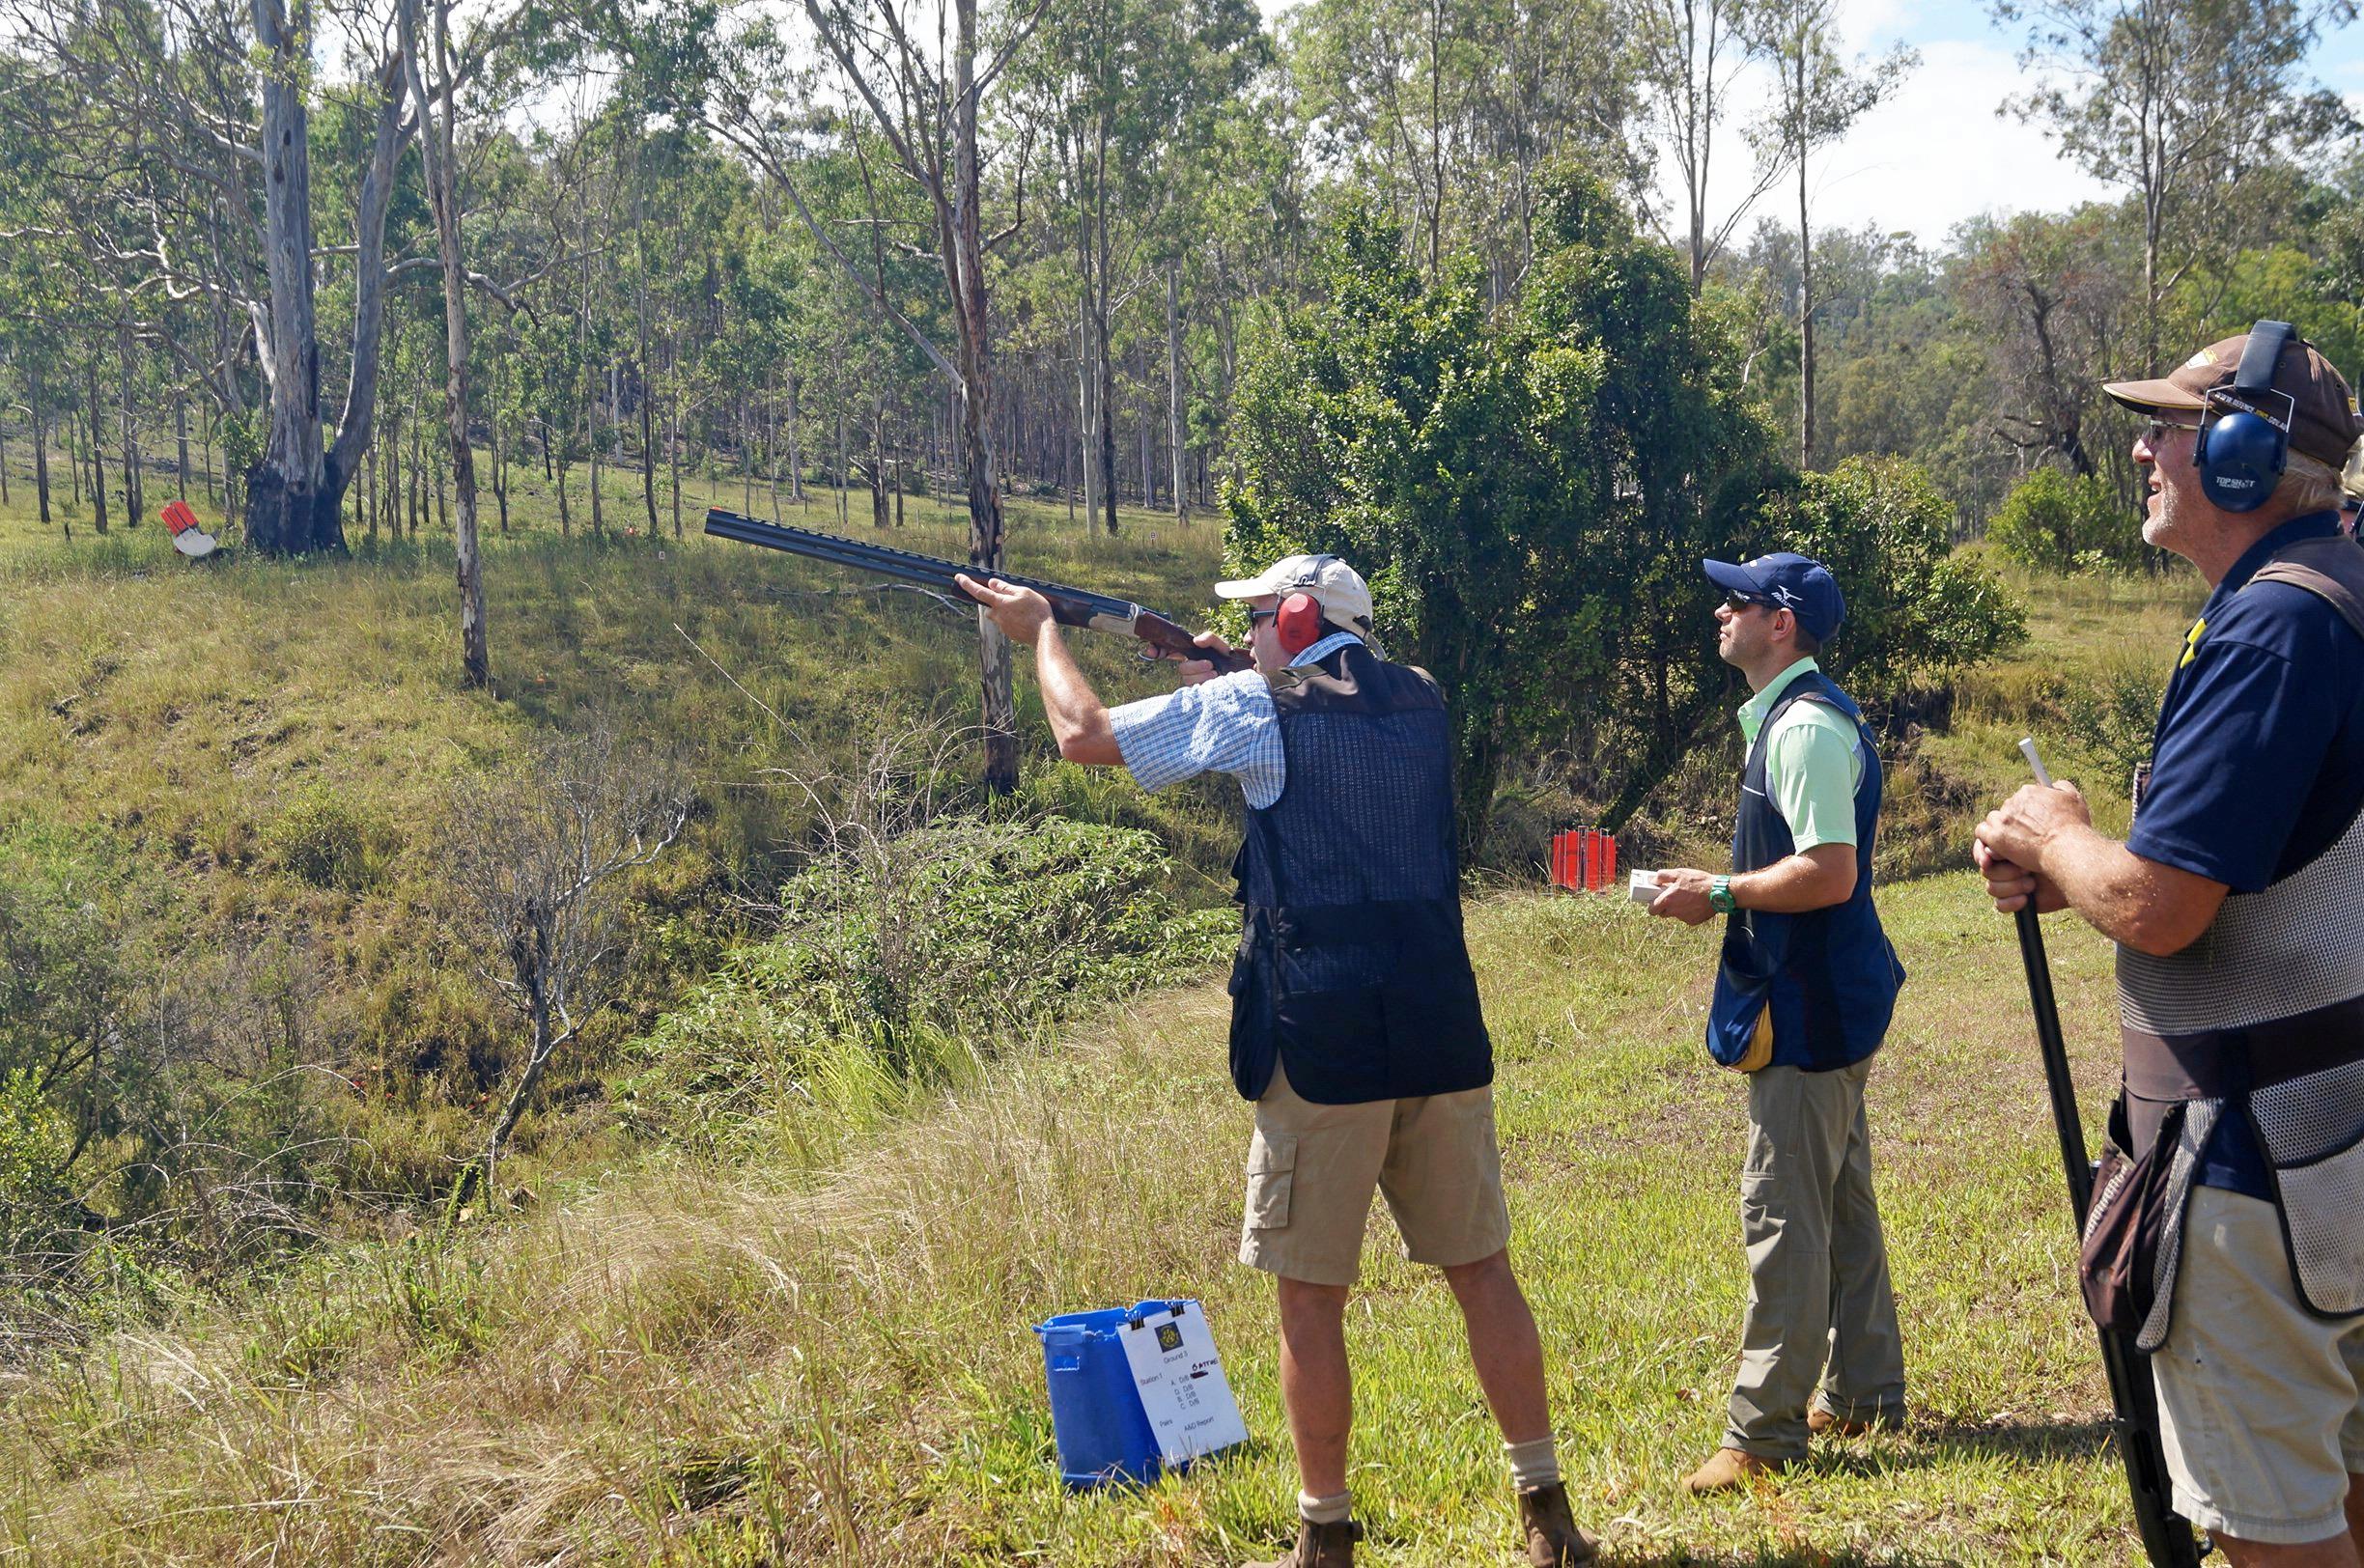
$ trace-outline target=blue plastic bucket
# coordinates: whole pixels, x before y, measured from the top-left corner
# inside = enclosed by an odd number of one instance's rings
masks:
[[[1134,1306],[1057,1315],[1034,1327],[1042,1339],[1060,1479],[1079,1490],[1118,1482],[1147,1483],[1164,1470],[1157,1440],[1148,1421],[1119,1335],[1126,1324],[1179,1305],[1175,1301],[1142,1301]]]

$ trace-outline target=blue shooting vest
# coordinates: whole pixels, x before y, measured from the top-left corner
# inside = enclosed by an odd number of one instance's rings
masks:
[[[1425,672],[1384,660],[1356,641],[1310,666],[1296,666],[1270,678],[1285,759],[1284,790],[1272,806],[1252,811],[1235,867],[1244,932],[1232,977],[1231,1066],[1236,1089],[1248,1100],[1262,1097],[1280,1061],[1295,1093],[1315,1104],[1349,1104],[1455,1092],[1490,1083],[1493,1060],[1462,932],[1450,727],[1442,695]]]
[[[1795,853],[1793,837],[1766,792],[1766,744],[1787,707],[1799,700],[1827,703],[1855,722],[1864,764],[1854,798],[1857,872],[1853,892],[1843,904],[1797,914],[1737,909],[1729,914],[1705,1038],[1715,1060],[1729,1067],[1744,1058],[1761,1013],[1770,1008],[1774,1064],[1823,1072],[1856,1063],[1879,1049],[1905,975],[1881,927],[1872,903],[1872,852],[1883,781],[1872,733],[1856,704],[1818,671],[1806,671],[1784,687],[1759,728],[1745,767],[1732,853],[1734,874],[1763,869]]]

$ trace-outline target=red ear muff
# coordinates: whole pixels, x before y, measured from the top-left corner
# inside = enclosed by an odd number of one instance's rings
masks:
[[[1284,598],[1277,611],[1276,631],[1283,651],[1293,657],[1318,641],[1326,632],[1321,603],[1310,594],[1295,593]]]

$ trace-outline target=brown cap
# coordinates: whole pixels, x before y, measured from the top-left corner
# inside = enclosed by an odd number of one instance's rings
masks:
[[[2293,398],[2291,448],[2336,468],[2343,466],[2363,430],[2348,382],[2314,347],[2294,336],[2285,344],[2275,367],[2271,387]],[[2141,412],[2202,411],[2207,392],[2232,388],[2248,337],[2247,333],[2220,341],[2198,352],[2164,378],[2106,383],[2102,389],[2120,404]]]

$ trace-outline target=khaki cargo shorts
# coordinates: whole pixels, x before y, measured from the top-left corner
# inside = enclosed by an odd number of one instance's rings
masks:
[[[2175,1507],[2194,1524],[2212,1532],[2265,1544],[2303,1544],[2344,1534],[2349,1472],[2364,1472],[2364,1320],[2323,1320],[2298,1305],[2275,1210],[2269,1202],[2197,1185],[2190,1193],[2169,1334],[2152,1359]]]
[[[1355,1281],[1373,1190],[1385,1193],[1409,1260],[1448,1268],[1483,1259],[1506,1246],[1510,1232],[1494,1123],[1492,1085],[1450,1094],[1334,1106],[1308,1103],[1291,1089],[1280,1065],[1257,1107],[1249,1162],[1241,1262],[1282,1276],[1316,1284],[1350,1285]]]

